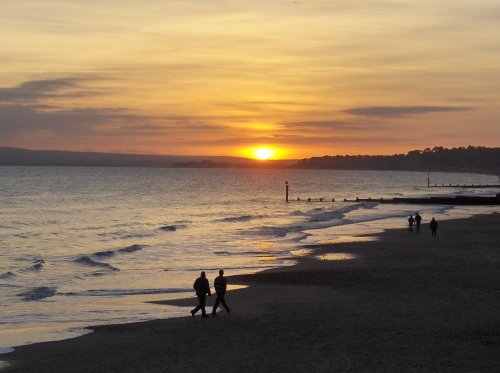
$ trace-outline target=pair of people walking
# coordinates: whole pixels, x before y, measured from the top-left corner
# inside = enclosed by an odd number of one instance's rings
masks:
[[[193,318],[200,309],[202,312],[202,317],[208,317],[206,313],[205,305],[206,301],[206,295],[211,296],[211,292],[209,282],[204,271],[202,271],[199,278],[196,279],[193,286],[197,296],[199,304],[192,310],[190,311]],[[224,275],[224,271],[220,269],[219,274],[214,281],[214,286],[216,294],[216,300],[213,307],[212,312],[212,316],[216,316],[216,311],[220,303],[228,313],[231,311],[227,305],[224,298],[227,288],[227,281]]]
[[[415,217],[411,216],[410,216],[408,220],[409,226],[409,232],[413,232],[413,226],[415,223],[417,233],[419,233],[422,219],[422,218],[417,211]]]

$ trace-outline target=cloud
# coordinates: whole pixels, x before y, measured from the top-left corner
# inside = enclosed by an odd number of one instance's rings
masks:
[[[244,146],[260,144],[270,144],[275,145],[290,146],[294,145],[298,146],[348,144],[359,144],[360,142],[372,144],[383,143],[398,143],[405,139],[397,136],[387,137],[359,136],[355,135],[349,136],[323,136],[313,135],[309,136],[291,135],[274,135],[276,136],[246,137],[230,137],[214,139],[203,139],[185,140],[185,144],[196,145],[222,146],[230,144],[234,146]],[[184,141],[179,142],[184,144]]]
[[[15,87],[9,88],[0,88],[0,103],[18,103],[37,102],[44,99],[64,97],[80,97],[99,94],[97,92],[83,91],[79,81],[85,80],[81,78],[60,78],[56,79],[27,81],[22,83]]]
[[[143,121],[145,117],[125,113],[121,110],[117,109],[102,109],[86,108],[64,109],[55,109],[49,106],[41,105],[0,105],[0,136],[6,136],[13,135],[17,133],[27,133],[39,131],[41,130],[62,136],[67,135],[77,136],[92,133],[103,133],[103,125],[109,122],[130,123],[135,123]]]
[[[372,117],[398,117],[411,115],[424,114],[438,112],[450,112],[470,110],[470,107],[457,106],[451,107],[453,106],[373,106],[369,107],[361,107],[344,110],[344,112],[354,115]]]
[[[186,133],[209,134],[227,130],[226,126],[217,124],[217,118],[196,116],[170,115],[155,116],[151,115],[140,115],[128,109],[119,107],[70,107],[64,99],[71,97],[77,97],[99,95],[100,93],[85,88],[84,84],[100,78],[90,77],[68,77],[64,78],[26,81],[14,87],[0,88],[0,138],[12,137],[19,135],[35,136],[40,133],[63,137],[84,136],[90,140],[93,136],[138,137],[153,137],[158,135],[181,136]]]
[[[98,137],[111,137],[115,139],[122,137],[146,137],[153,138],[159,136],[184,136],[188,134],[206,135],[210,133],[222,132],[227,128],[217,124],[207,123],[195,117],[181,116],[155,116],[139,115],[122,108],[73,108],[65,109],[48,105],[36,105],[0,104],[0,138],[7,138],[22,134],[33,136],[41,132],[68,139],[72,138],[83,137],[90,139]]]
[[[313,131],[320,130],[333,130],[337,131],[342,130],[361,130],[373,127],[372,123],[360,122],[358,123],[346,121],[328,120],[324,121],[311,121],[289,122],[283,123],[284,128],[290,130],[298,130],[302,131],[313,130]]]
[[[167,136],[180,136],[188,134],[198,134],[202,135],[224,131],[227,127],[211,123],[213,120],[201,117],[174,115],[153,116],[149,115],[141,115],[124,108],[116,107],[68,107],[61,104],[68,97],[76,97],[89,96],[100,94],[84,88],[83,83],[96,78],[67,77],[54,79],[26,81],[14,87],[0,88],[0,138],[6,139],[22,135],[33,137],[42,134],[68,139],[85,138],[91,140],[95,138],[108,137],[119,138]]]

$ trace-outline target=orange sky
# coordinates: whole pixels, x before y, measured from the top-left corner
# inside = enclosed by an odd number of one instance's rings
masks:
[[[244,155],[246,150],[262,145],[277,149],[276,158],[298,158],[331,154],[391,154],[429,147],[475,145],[500,146],[500,34],[498,30],[500,7],[497,1],[481,0],[476,1],[336,0],[287,1],[281,0],[152,0],[141,2],[110,0],[25,0],[0,2],[0,145],[44,149],[107,151],[195,155]]]

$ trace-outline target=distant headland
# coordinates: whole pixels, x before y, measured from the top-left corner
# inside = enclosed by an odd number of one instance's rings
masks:
[[[451,148],[437,147],[411,151],[405,154],[383,155],[342,155],[314,157],[297,160],[273,160],[263,161],[238,157],[210,156],[195,156],[132,154],[64,151],[34,150],[18,148],[0,147],[0,165],[31,166],[84,166],[107,167],[154,167],[177,168],[244,168],[297,169],[364,170],[419,171],[475,172],[500,174],[500,147],[491,148],[483,147],[469,146]]]

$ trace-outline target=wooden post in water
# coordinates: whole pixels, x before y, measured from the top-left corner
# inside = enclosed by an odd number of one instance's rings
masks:
[[[428,188],[430,187],[430,176],[428,171],[428,175],[426,176],[428,176],[427,180]]]
[[[289,188],[288,181],[285,181],[286,197],[286,201],[288,204],[289,200]]]

